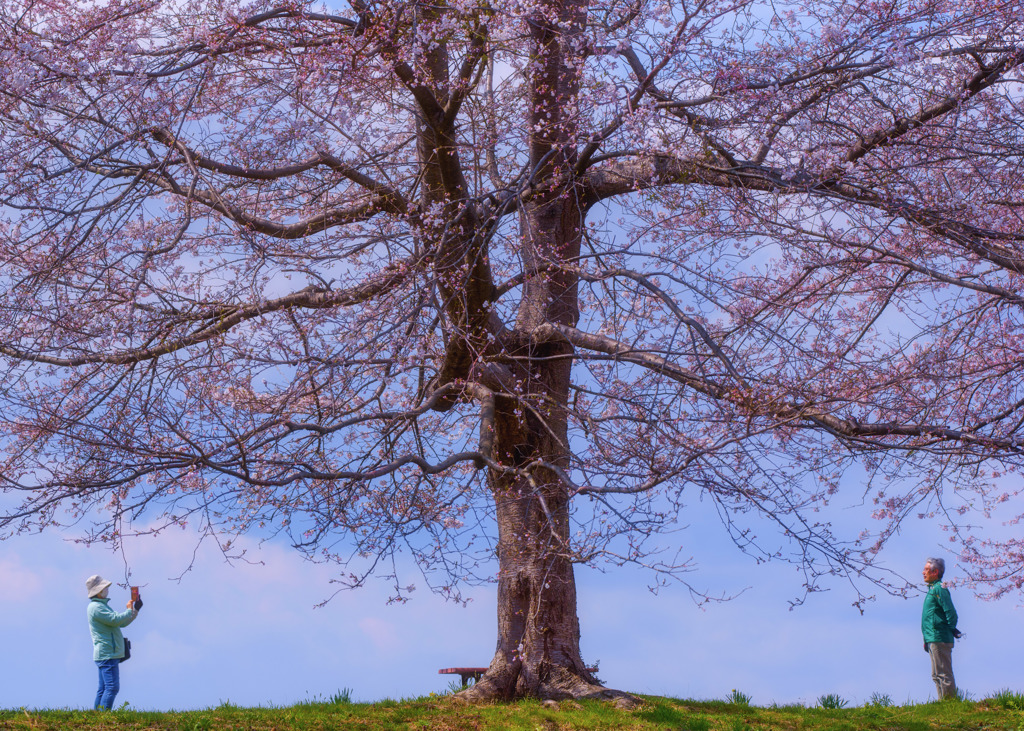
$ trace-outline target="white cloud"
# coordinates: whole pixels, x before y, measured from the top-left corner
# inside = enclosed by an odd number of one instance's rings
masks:
[[[29,605],[38,603],[43,597],[43,591],[44,581],[37,572],[27,568],[16,558],[0,559],[0,584],[3,588],[5,602],[9,605]]]
[[[401,643],[395,625],[379,618],[373,617],[365,617],[357,623],[363,633],[371,642],[377,651],[386,652],[391,652],[400,647]]]
[[[133,657],[138,659],[138,664],[152,664],[156,667],[196,665],[203,660],[203,650],[195,643],[169,637],[158,631],[151,630],[136,638],[133,643],[138,648]],[[129,635],[133,634],[130,628],[125,630],[125,634]]]
[[[340,594],[321,609],[313,607],[332,593],[333,567],[311,564],[286,546],[243,539],[240,543],[260,565],[228,565],[212,544],[195,551],[193,569],[179,581],[174,580],[193,560],[196,534],[175,532],[127,544],[125,555],[68,543],[55,534],[27,537],[2,544],[0,579],[10,592],[0,639],[8,656],[23,658],[22,670],[0,683],[0,708],[85,707],[92,701],[95,680],[85,616],[85,578],[95,572],[123,582],[125,557],[147,601],[140,618],[125,631],[133,641],[133,659],[122,668],[122,699],[141,709],[201,708],[229,700],[240,705],[285,704],[350,688],[358,700],[411,696],[445,689],[452,678],[436,674],[441,667],[487,665],[493,653],[496,629],[494,588],[484,586],[467,609],[420,591],[409,604],[385,604],[390,588],[383,583]],[[646,591],[647,574],[627,569],[603,574],[580,569],[578,591],[584,660],[601,662],[600,676],[615,688],[685,697],[722,698],[734,687],[753,696],[754,703],[814,702],[819,695],[834,692],[861,704],[875,691],[888,693],[894,701],[923,700],[934,694],[919,634],[919,601],[880,597],[862,617],[850,604],[849,592],[840,589],[811,597],[807,605],[790,612],[786,601],[799,592],[794,572],[788,566],[754,566],[750,559],[721,549],[709,574],[725,588],[753,587],[735,601],[699,610],[678,586],[655,596]],[[1009,603],[979,603],[967,591],[953,590],[966,638],[953,653],[958,682],[977,697],[1014,684],[1024,639],[1009,630],[1020,623],[1020,610]],[[927,540],[899,545],[910,571],[931,548]],[[126,601],[126,591],[114,588],[114,603]]]

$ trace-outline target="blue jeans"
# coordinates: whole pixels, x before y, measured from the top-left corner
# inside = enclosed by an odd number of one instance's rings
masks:
[[[96,661],[99,673],[99,685],[94,705],[95,710],[111,710],[115,698],[119,690],[119,659]]]

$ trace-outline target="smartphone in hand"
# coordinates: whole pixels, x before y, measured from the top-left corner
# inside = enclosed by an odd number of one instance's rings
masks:
[[[131,599],[133,604],[140,599],[140,594],[138,586],[130,586],[131,594]]]

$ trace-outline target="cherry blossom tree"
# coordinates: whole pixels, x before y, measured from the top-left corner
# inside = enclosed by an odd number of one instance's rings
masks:
[[[127,534],[190,524],[230,548],[239,533],[286,537],[313,559],[338,562],[341,582],[357,586],[374,573],[392,578],[403,599],[395,555],[412,556],[435,589],[458,599],[465,584],[493,579],[498,591],[497,652],[469,698],[608,696],[581,657],[573,565],[640,563],[668,580],[690,569],[686,554],[657,553],[697,500],[714,504],[736,544],[759,560],[790,559],[804,568],[809,590],[834,573],[901,588],[875,561],[887,538],[917,514],[945,522],[978,586],[995,595],[1024,586],[1024,542],[978,528],[981,517],[1017,497],[1024,421],[1024,200],[1023,17],[1019,3],[996,0],[591,0],[334,0],[0,0],[0,468],[6,536],[78,522],[84,539],[116,543]],[[835,501],[864,508],[857,534],[846,535],[826,518]]]

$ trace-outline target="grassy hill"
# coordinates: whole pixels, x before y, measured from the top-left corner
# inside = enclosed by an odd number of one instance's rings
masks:
[[[576,729],[687,729],[691,731],[758,731],[770,729],[792,729],[802,731],[853,731],[863,729],[921,731],[952,729],[1008,729],[1024,731],[1024,695],[1006,692],[981,702],[946,702],[902,706],[886,705],[888,698],[866,707],[810,708],[800,706],[756,707],[745,704],[743,695],[734,692],[733,701],[698,701],[645,696],[637,708],[623,709],[603,702],[565,702],[555,705],[532,701],[482,706],[466,706],[447,696],[371,703],[349,703],[346,694],[324,703],[305,703],[290,707],[244,708],[226,705],[206,710],[182,712],[143,712],[125,708],[107,713],[72,710],[0,710],[0,729],[172,729],[176,731],[323,729],[435,729],[442,731],[469,729],[561,730]],[[830,696],[819,700],[827,705],[843,705],[841,698]]]

